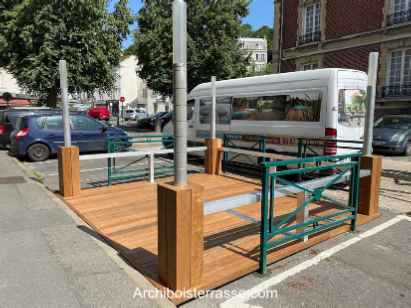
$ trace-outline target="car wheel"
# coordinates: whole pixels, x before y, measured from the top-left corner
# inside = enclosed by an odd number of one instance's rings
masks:
[[[28,158],[32,161],[35,162],[43,161],[48,159],[50,155],[50,149],[46,145],[41,143],[37,143],[30,146],[27,151]]]

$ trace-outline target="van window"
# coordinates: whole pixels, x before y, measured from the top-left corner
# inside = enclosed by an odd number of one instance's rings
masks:
[[[217,98],[216,111],[216,124],[229,125],[231,121],[231,98],[226,98],[220,97],[222,98]],[[200,124],[209,124],[211,117],[211,98],[210,98],[200,100],[200,113],[199,111],[200,119]]]
[[[255,97],[238,97],[233,99],[233,111],[232,118],[233,120],[256,121],[293,121],[316,122],[320,122],[322,95],[320,91],[309,91],[301,93],[296,93],[284,95],[275,95]]]
[[[343,89],[339,91],[339,110],[338,114],[339,124],[349,127],[361,127],[364,125],[366,105],[366,91],[361,90]]]
[[[193,99],[188,101],[187,102],[187,119],[188,121],[192,119],[194,114],[195,102],[195,100]]]

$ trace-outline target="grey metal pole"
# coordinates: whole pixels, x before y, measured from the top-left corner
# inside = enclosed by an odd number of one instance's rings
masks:
[[[187,184],[187,119],[186,121],[187,113],[187,108],[186,104],[187,94],[186,69],[184,64],[180,63],[175,63],[173,67],[174,75],[174,97],[174,126],[175,146],[174,150],[175,160],[175,185],[180,186]]]
[[[64,138],[64,146],[66,147],[70,147],[71,145],[70,118],[68,102],[68,89],[67,72],[67,68],[66,61],[64,60],[60,60],[59,63],[60,85],[63,103],[63,108]]]
[[[174,128],[175,144],[174,148],[175,164],[175,186],[183,186],[187,184],[187,99],[187,72],[186,68],[187,58],[187,8],[186,3],[182,0],[174,0],[173,5],[173,89],[174,111]]]
[[[212,76],[211,80],[212,90],[212,106],[211,110],[210,129],[210,135],[212,139],[215,139],[216,137],[216,76]]]
[[[374,117],[375,107],[376,91],[378,67],[379,52],[372,52],[369,56],[368,82],[367,91],[367,104],[364,133],[364,143],[363,154],[367,156],[371,155],[373,151],[372,147],[373,135]]]

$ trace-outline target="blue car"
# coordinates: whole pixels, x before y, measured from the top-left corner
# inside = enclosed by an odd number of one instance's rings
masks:
[[[19,157],[23,157],[27,156],[31,161],[43,161],[49,158],[51,154],[56,154],[59,147],[64,145],[64,136],[62,115],[32,115],[19,118],[15,129],[10,136],[11,141],[10,150],[11,154]],[[107,138],[114,139],[126,142],[128,141],[128,136],[122,129],[109,127],[85,115],[75,114],[71,116],[71,133],[72,145],[79,147],[81,153],[92,152],[107,152]]]

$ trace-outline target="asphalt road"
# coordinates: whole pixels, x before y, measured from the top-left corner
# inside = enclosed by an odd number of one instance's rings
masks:
[[[409,255],[411,248],[411,220],[399,219],[390,212],[384,211],[381,218],[367,225],[359,227],[359,233],[346,233],[316,246],[271,265],[267,275],[251,274],[210,293],[202,298],[183,305],[183,307],[219,307],[223,308],[232,307],[254,308],[265,307],[411,307],[411,259]]]
[[[86,188],[95,187],[107,185],[107,159],[99,160],[81,161],[81,187]],[[26,168],[32,171],[32,176],[45,184],[51,191],[58,191],[58,165],[56,157],[54,157],[44,162],[36,162],[22,161]],[[124,170],[134,170],[148,167],[148,160],[145,158],[139,158],[122,158],[116,160],[116,165]],[[173,166],[172,157],[168,156],[164,156],[156,158],[156,166]],[[392,162],[395,166],[395,162],[411,162],[411,158],[407,157],[385,157],[384,160]],[[202,169],[199,161],[193,157],[189,160],[193,163],[189,165],[189,169],[193,172]],[[155,148],[160,148],[161,144],[152,144],[151,146]],[[134,133],[138,135],[142,133]]]
[[[56,191],[59,189],[58,168],[58,162],[56,156],[52,156],[49,160],[41,162],[32,162],[25,160],[20,161],[24,164],[26,169],[31,171],[31,176],[43,184],[52,191]],[[101,160],[80,161],[81,188],[89,188],[108,185],[108,170],[107,172],[108,163],[107,159],[99,159]],[[144,157],[135,157],[131,158],[116,158],[116,166],[117,170],[131,172],[148,168],[148,159]],[[154,132],[141,132],[134,128],[136,122],[130,121],[123,126],[130,137],[157,134]],[[171,167],[173,166],[172,156],[168,155],[156,156],[155,169],[166,166]],[[201,165],[198,164],[198,159],[191,157],[188,161],[195,164],[189,164],[189,172],[197,172],[203,170]],[[162,148],[161,143],[153,143],[141,146],[136,150],[158,149]],[[113,183],[135,180],[135,178],[114,181]]]
[[[398,161],[403,162],[411,162],[411,156],[406,156],[394,155],[396,156],[390,155],[384,155],[384,158],[388,160]]]
[[[80,170],[81,188],[87,188],[105,186],[108,184],[107,159],[101,159],[99,160],[89,160],[80,162]],[[58,166],[58,162],[55,157],[43,162],[34,162],[23,161],[24,166],[31,171],[32,177],[41,182],[52,191],[56,191],[59,189]],[[148,168],[148,159],[144,157],[134,157],[132,158],[124,158],[116,159],[116,166],[117,170],[131,172]],[[160,167],[173,167],[173,160],[168,156],[162,156],[160,157],[156,157],[155,166],[155,171]],[[196,172],[201,171],[204,169],[197,164],[191,164],[188,166],[189,172]],[[126,181],[135,180],[135,178],[121,180]],[[196,162],[196,159],[190,160]]]

